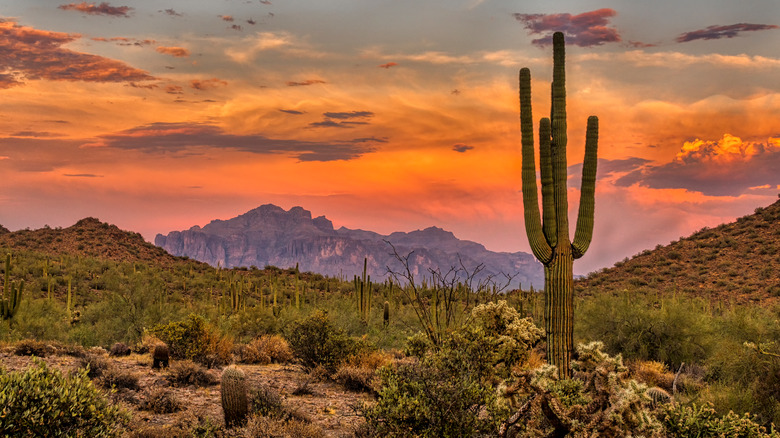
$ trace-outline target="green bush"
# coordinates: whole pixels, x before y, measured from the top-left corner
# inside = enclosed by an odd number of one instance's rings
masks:
[[[0,436],[88,437],[118,437],[129,420],[129,415],[116,406],[112,405],[92,383],[83,369],[65,377],[59,370],[51,369],[43,361],[35,359],[33,365],[22,371],[8,373],[4,371],[0,372]]]
[[[163,325],[157,325],[150,331],[169,347],[171,358],[191,360],[207,366],[222,365],[232,362],[232,341],[220,335],[214,327],[208,324],[204,318],[198,315],[190,314],[188,318],[182,321],[176,321]]]
[[[317,310],[306,318],[291,325],[286,337],[293,352],[305,368],[310,369],[321,366],[331,373],[335,372],[338,366],[347,359],[368,347],[360,342],[347,336],[343,331],[332,324],[326,312]]]

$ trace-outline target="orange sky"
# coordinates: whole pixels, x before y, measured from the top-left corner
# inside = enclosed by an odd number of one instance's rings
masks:
[[[569,160],[573,180],[570,211],[575,212],[585,121],[591,113],[601,118],[595,235],[589,253],[574,266],[581,273],[607,266],[624,257],[748,213],[775,200],[780,189],[780,49],[776,43],[780,13],[771,1],[748,1],[737,9],[728,1],[708,1],[706,12],[694,14],[671,1],[658,9],[626,1],[588,2],[513,2],[505,1],[341,2],[223,1],[196,5],[180,0],[153,6],[143,1],[54,3],[14,2],[3,6],[0,27],[0,182],[0,224],[12,229],[70,225],[82,217],[93,216],[153,239],[154,235],[231,217],[268,202],[287,208],[298,205],[331,219],[335,225],[387,233],[439,226],[498,251],[529,251],[522,222],[516,71],[525,66],[532,68],[535,118],[548,112],[551,50],[546,41],[553,29],[567,32]]]

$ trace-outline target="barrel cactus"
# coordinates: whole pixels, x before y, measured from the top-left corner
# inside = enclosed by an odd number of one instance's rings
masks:
[[[226,427],[230,428],[243,425],[246,421],[248,410],[248,402],[246,380],[244,373],[233,365],[224,369],[221,379],[221,400]]]

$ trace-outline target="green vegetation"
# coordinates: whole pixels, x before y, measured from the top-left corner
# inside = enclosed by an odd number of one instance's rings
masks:
[[[545,283],[545,329],[547,337],[547,360],[557,367],[561,376],[569,376],[571,355],[573,348],[573,307],[574,303],[573,284],[573,260],[582,257],[587,250],[592,240],[598,139],[598,117],[592,116],[588,119],[579,210],[574,240],[570,242],[568,217],[566,148],[567,138],[565,75],[565,49],[563,32],[556,32],[553,36],[553,56],[554,60],[552,90],[551,118],[542,118],[539,127],[539,141],[542,202],[542,215],[539,214],[534,153],[533,119],[531,104],[531,82],[529,68],[522,68],[519,76],[522,143],[522,182],[524,214],[526,230],[533,254],[544,265]]]
[[[32,366],[21,372],[5,372],[0,369],[0,433],[4,436],[88,437],[118,437],[129,420],[128,415],[118,407],[111,404],[105,396],[92,383],[85,369],[69,375],[64,375],[58,370],[49,368],[42,360],[37,359]]]

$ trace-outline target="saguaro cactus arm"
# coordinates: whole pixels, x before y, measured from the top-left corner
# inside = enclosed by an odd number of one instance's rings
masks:
[[[521,132],[522,138],[522,186],[524,209],[524,215],[526,231],[532,251],[535,257],[543,263],[548,262],[552,256],[552,249],[544,234],[539,210],[536,180],[536,171],[534,153],[533,122],[531,100],[530,69],[522,68],[519,75]]]
[[[586,137],[585,154],[583,165],[580,200],[575,236],[572,243],[573,251],[573,255],[575,259],[582,257],[589,247],[592,237],[594,221],[595,187],[597,164],[598,132],[598,119],[595,115],[588,118]]]

